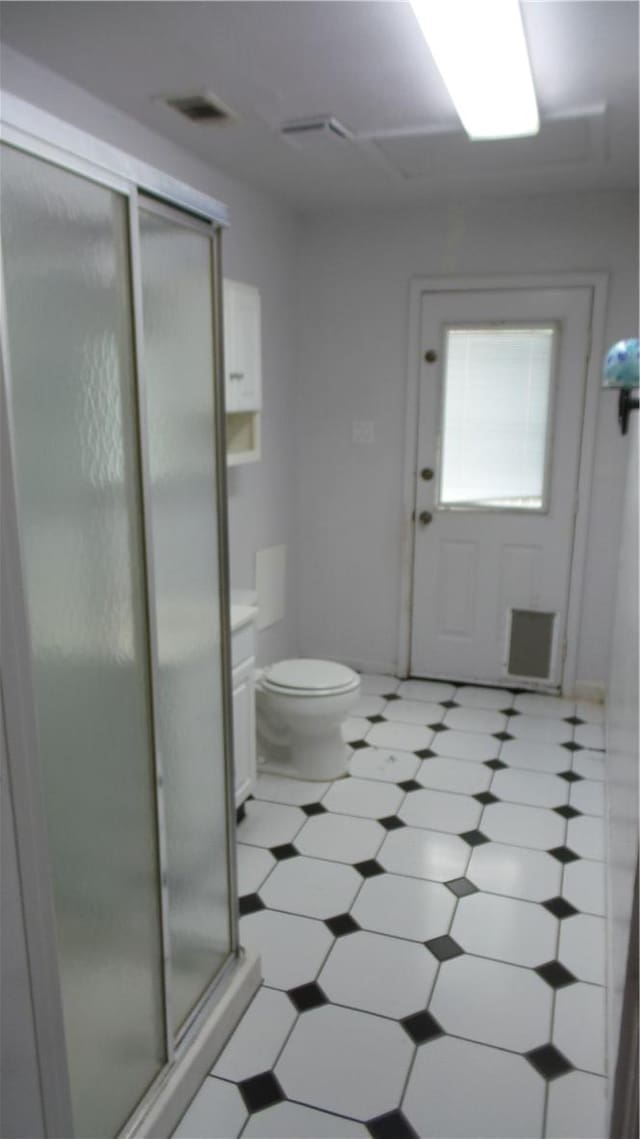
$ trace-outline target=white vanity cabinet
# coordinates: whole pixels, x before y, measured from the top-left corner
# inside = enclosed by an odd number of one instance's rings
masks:
[[[229,465],[257,461],[260,457],[260,418],[262,397],[261,392],[261,307],[259,290],[253,286],[226,278],[223,282],[223,296],[227,457]]]
[[[255,623],[257,612],[256,606],[231,604],[231,631],[233,728],[234,742],[235,792],[236,808],[240,807],[252,790],[256,777],[255,701],[254,690],[255,655]]]

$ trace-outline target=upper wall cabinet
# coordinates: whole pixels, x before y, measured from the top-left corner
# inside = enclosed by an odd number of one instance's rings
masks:
[[[226,278],[223,283],[226,412],[227,416],[227,458],[230,465],[259,460],[260,456],[261,364],[261,318],[260,295],[258,288]]]

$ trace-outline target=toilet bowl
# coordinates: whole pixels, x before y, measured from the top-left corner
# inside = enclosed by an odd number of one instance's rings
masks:
[[[257,745],[259,770],[300,779],[323,781],[336,779],[346,774],[349,750],[342,736],[342,725],[357,701],[360,693],[360,678],[351,668],[333,662],[309,659],[284,660],[265,668],[256,680]]]

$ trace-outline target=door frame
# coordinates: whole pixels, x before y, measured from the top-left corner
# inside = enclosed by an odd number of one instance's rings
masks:
[[[419,392],[422,367],[421,352],[422,309],[424,294],[448,292],[457,293],[479,291],[590,288],[593,299],[589,342],[586,352],[586,368],[577,482],[575,519],[570,569],[569,594],[565,634],[567,648],[562,670],[561,690],[564,695],[574,695],[576,681],[579,623],[581,614],[598,404],[604,346],[606,306],[609,273],[601,271],[579,273],[557,273],[496,276],[416,277],[410,281],[405,431],[404,438],[403,515],[397,653],[399,675],[408,677],[410,673],[415,535],[414,515],[419,437]]]

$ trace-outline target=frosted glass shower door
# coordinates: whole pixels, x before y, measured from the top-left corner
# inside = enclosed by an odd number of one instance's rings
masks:
[[[154,773],[152,754],[146,610],[137,444],[126,195],[15,148],[2,146],[2,238],[7,317],[6,327],[16,484],[34,686],[39,769],[48,830],[63,1011],[75,1135],[101,1137],[117,1133],[166,1061]]]
[[[143,361],[148,423],[150,510],[154,569],[158,667],[156,710],[159,749],[162,755],[167,843],[169,920],[171,952],[170,1014],[176,1034],[231,952],[230,891],[228,876],[228,808],[225,762],[219,519],[217,509],[214,315],[212,228],[192,222],[178,211],[150,205],[140,209],[140,251],[143,309]]]

